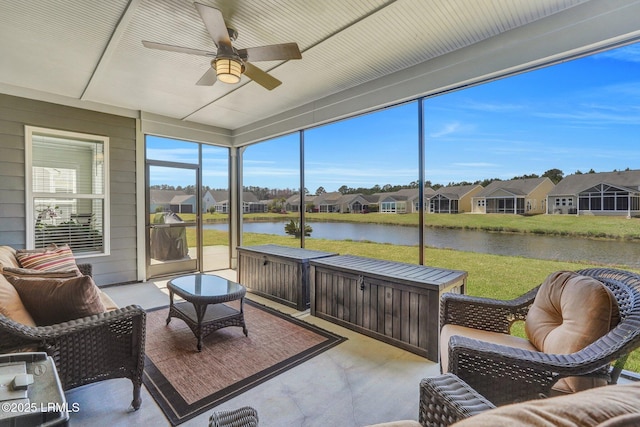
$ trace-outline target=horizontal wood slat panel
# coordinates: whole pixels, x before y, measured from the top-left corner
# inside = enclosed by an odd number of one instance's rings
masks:
[[[239,282],[245,286],[252,292],[300,310],[306,310],[309,305],[309,260],[336,255],[331,253],[296,248],[292,248],[276,245],[258,245],[260,246],[238,247],[238,274]]]
[[[439,301],[443,292],[464,292],[467,273],[463,271],[446,270],[424,266],[351,256],[336,256],[310,260],[311,295],[310,300],[311,314],[436,361],[438,360],[439,331]]]

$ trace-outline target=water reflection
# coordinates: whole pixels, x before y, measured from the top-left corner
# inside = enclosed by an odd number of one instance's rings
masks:
[[[640,243],[625,241],[593,240],[569,237],[495,233],[467,230],[437,229],[427,228],[425,232],[426,245],[437,248],[446,248],[474,252],[563,261],[588,261],[597,263],[622,265],[634,268],[640,268]],[[372,224],[311,222],[313,232],[311,237],[334,240],[367,241],[400,245],[418,245],[418,237],[416,228],[403,226]],[[285,235],[284,228],[285,222],[251,222],[242,224],[245,232],[266,234]],[[205,229],[227,230],[227,224],[205,225]]]

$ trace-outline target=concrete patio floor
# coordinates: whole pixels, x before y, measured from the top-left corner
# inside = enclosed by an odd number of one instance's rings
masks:
[[[259,412],[260,426],[332,426],[353,427],[389,421],[418,418],[419,381],[424,377],[439,374],[439,365],[419,356],[341,327],[296,310],[249,293],[248,298],[287,313],[348,338],[345,342],[282,374],[218,406],[214,410],[234,409],[246,405],[254,407]],[[164,426],[171,425],[144,386],[142,392],[143,406],[136,412],[127,412],[132,393],[131,382],[122,378],[84,386],[67,392],[66,396],[69,403],[77,403],[81,410],[70,415],[70,426],[106,426],[110,427],[135,425]],[[120,307],[136,303],[147,309],[168,305],[168,293],[165,280],[103,288]],[[207,426],[210,411],[185,422],[182,426]],[[232,280],[236,280],[236,272],[231,269],[213,272]]]

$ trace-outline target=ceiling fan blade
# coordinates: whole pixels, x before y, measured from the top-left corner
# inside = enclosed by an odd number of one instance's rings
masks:
[[[244,75],[245,75],[268,90],[272,90],[281,84],[282,82],[267,73],[261,69],[255,66],[248,62],[244,62],[245,68]]]
[[[146,41],[142,41],[143,45],[148,48],[160,50],[190,54],[204,56],[215,57],[217,53],[208,51],[177,46],[159,43]]]
[[[218,48],[222,46],[231,47],[231,42],[224,18],[220,10],[198,3],[194,3],[211,37]]]
[[[237,51],[241,57],[245,57],[250,61],[288,60],[289,59],[301,59],[302,57],[297,43],[283,43],[285,44],[280,44],[240,49]]]
[[[208,69],[197,82],[196,85],[203,86],[212,86],[216,81],[217,80],[216,71],[213,67],[209,67]]]

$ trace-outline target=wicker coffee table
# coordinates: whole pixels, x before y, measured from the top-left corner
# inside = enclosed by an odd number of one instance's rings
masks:
[[[197,350],[202,351],[202,339],[215,330],[231,326],[239,326],[243,328],[244,335],[248,337],[248,331],[245,324],[243,307],[246,291],[245,287],[237,283],[218,276],[203,274],[194,274],[176,278],[169,281],[167,286],[169,290],[170,302],[169,314],[166,323],[169,324],[172,317],[182,319],[189,327],[197,339]],[[223,303],[238,300],[240,304],[239,310]],[[174,303],[174,294],[183,298],[184,302]]]

